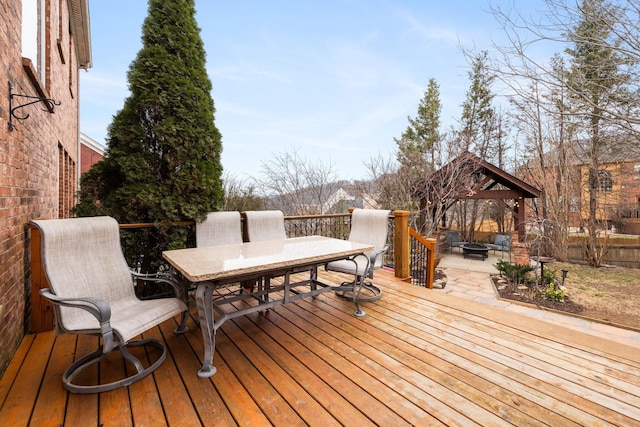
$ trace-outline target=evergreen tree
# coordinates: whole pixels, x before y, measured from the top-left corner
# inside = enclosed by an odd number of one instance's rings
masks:
[[[440,98],[439,86],[433,77],[428,81],[428,86],[418,107],[417,116],[414,118],[408,117],[409,125],[402,134],[400,139],[394,139],[398,147],[398,160],[402,166],[412,168],[416,166],[422,168],[428,159],[432,168],[435,167],[435,160],[434,151],[438,148],[440,140],[440,114],[442,108]]]
[[[600,223],[599,212],[602,208],[600,197],[600,176],[602,165],[612,162],[608,157],[616,151],[610,145],[613,140],[605,131],[618,121],[609,111],[614,110],[622,111],[634,102],[628,87],[630,78],[626,70],[630,65],[629,60],[623,58],[615,47],[620,43],[616,33],[611,31],[621,12],[617,5],[605,0],[583,0],[579,9],[581,16],[573,31],[568,33],[568,40],[572,42],[572,47],[566,50],[570,63],[570,69],[567,75],[567,85],[571,90],[573,115],[578,118],[584,137],[577,142],[576,148],[580,157],[585,159],[589,177],[586,184],[588,197],[586,205],[588,238],[586,248],[588,262],[598,268],[607,248],[599,242],[597,236]]]
[[[494,162],[493,158],[498,152],[502,137],[501,120],[492,104],[494,96],[491,87],[495,79],[495,74],[489,69],[489,58],[487,50],[473,55],[470,59],[470,69],[468,73],[470,86],[466,93],[466,98],[462,105],[462,110],[457,148],[459,153],[470,152],[487,161]],[[457,221],[459,230],[466,241],[474,241],[474,235],[481,205],[477,200],[464,200],[455,206],[454,215],[450,220]],[[477,176],[462,174],[458,185],[463,188],[472,188],[476,183]]]
[[[419,104],[416,118],[408,117],[409,124],[399,139],[394,138],[398,148],[397,159],[400,165],[395,175],[395,179],[391,187],[393,193],[406,193],[407,199],[398,208],[419,212],[419,218],[416,226],[422,233],[427,230],[429,221],[432,221],[425,206],[420,204],[426,200],[422,196],[428,178],[433,172],[436,166],[435,152],[439,150],[441,137],[440,130],[440,114],[442,108],[440,98],[439,86],[434,78],[431,78]],[[399,191],[402,187],[405,191]]]
[[[82,177],[80,201],[76,211],[80,215],[109,214],[124,223],[183,221],[203,218],[207,212],[215,210],[222,206],[224,196],[220,158],[221,150],[221,136],[214,123],[214,104],[210,94],[212,86],[205,69],[205,50],[195,18],[194,0],[149,0],[148,15],[142,27],[142,47],[128,71],[130,95],[125,101],[122,109],[114,117],[108,131],[106,157]],[[162,230],[144,245],[161,248],[185,246],[185,232]]]
[[[468,151],[473,152],[482,158],[490,157],[490,150],[495,128],[496,112],[492,105],[494,95],[490,89],[496,76],[490,71],[488,64],[489,59],[487,51],[482,51],[471,58],[471,68],[468,74],[471,84],[466,93],[466,98],[462,105],[461,128],[460,141],[462,145],[462,151]]]

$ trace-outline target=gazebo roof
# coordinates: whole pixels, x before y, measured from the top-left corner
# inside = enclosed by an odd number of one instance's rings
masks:
[[[469,152],[465,152],[443,167],[436,175],[442,171],[452,168],[461,169],[465,167],[481,177],[470,190],[467,188],[460,190],[457,198],[462,199],[506,199],[537,198],[541,196],[541,191],[533,186]],[[499,189],[494,189],[498,184],[505,188]]]
[[[519,240],[524,240],[525,230],[524,226],[525,218],[524,199],[541,197],[541,191],[516,177],[469,152],[464,152],[431,176],[430,181],[450,183],[453,187],[446,200],[441,200],[446,204],[452,203],[452,200],[471,199],[482,199],[495,200],[511,211],[515,217]],[[438,197],[437,193],[429,195],[429,189],[425,186],[423,197],[427,199],[431,197]],[[515,200],[515,203],[509,203],[505,200]]]

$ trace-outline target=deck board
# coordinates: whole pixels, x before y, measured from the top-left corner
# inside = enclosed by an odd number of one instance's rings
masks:
[[[353,304],[329,293],[229,320],[218,333],[214,364],[219,371],[209,379],[197,378],[203,352],[202,336],[195,322],[195,308],[188,322],[190,330],[185,336],[172,334],[178,319],[170,320],[143,335],[164,340],[168,349],[167,359],[155,373],[127,388],[98,395],[70,395],[61,387],[61,373],[72,360],[97,348],[98,340],[93,337],[59,336],[49,332],[26,336],[0,381],[0,425],[219,425],[223,426],[298,425],[554,425],[640,425],[640,349],[535,319],[398,281],[388,272],[376,272],[376,282],[385,289],[382,299],[362,305],[368,316],[353,317]],[[107,377],[123,370],[122,362],[111,358],[85,380]],[[342,277],[338,274],[321,272],[324,277],[339,283]]]

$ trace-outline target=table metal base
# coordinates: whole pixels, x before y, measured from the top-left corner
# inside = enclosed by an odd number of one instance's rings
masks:
[[[362,279],[352,282],[346,282],[339,286],[324,283],[318,280],[317,273],[317,266],[308,267],[310,278],[296,282],[291,282],[291,275],[299,273],[300,269],[293,271],[286,271],[281,274],[272,273],[268,276],[253,276],[235,279],[235,281],[243,282],[251,280],[255,281],[256,287],[246,292],[239,292],[231,291],[223,295],[217,295],[214,299],[214,292],[228,287],[229,285],[211,282],[202,282],[197,285],[196,292],[196,301],[200,326],[203,335],[204,347],[204,357],[202,366],[198,373],[198,377],[205,378],[213,376],[217,370],[213,365],[213,358],[215,350],[215,336],[217,331],[226,320],[256,312],[266,310],[302,298],[313,297],[328,291],[335,291],[339,293],[347,293],[351,295],[350,299],[354,302],[356,307],[355,316],[361,317],[367,314],[361,310],[359,302],[368,299],[359,297],[363,283]],[[225,311],[221,307],[226,305],[250,300],[257,301],[258,304],[231,311]],[[272,277],[283,277],[283,283],[275,286],[271,282]],[[281,298],[272,298],[279,293],[283,294]]]

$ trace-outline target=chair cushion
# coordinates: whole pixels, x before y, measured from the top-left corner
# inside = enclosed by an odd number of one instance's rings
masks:
[[[352,274],[356,275],[356,266],[353,261],[345,260],[340,260],[331,262],[326,265],[326,270],[335,271],[348,274]],[[357,266],[357,275],[362,276],[367,275],[367,259],[363,256],[359,256],[355,258]]]
[[[181,313],[187,309],[183,301],[177,298],[166,298],[140,301],[136,298],[135,300],[119,301],[110,304],[111,312],[110,324],[114,332],[118,334],[118,341],[125,343],[151,328]],[[76,309],[70,309],[77,312],[74,316],[66,316],[64,324],[65,329],[72,332],[83,333],[92,333],[96,334],[100,332],[100,325],[96,318],[85,311]]]

